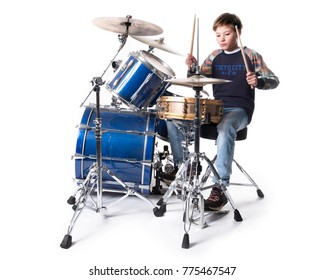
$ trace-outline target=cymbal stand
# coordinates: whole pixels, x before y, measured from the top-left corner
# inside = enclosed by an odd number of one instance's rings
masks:
[[[147,202],[152,206],[155,216],[159,216],[161,214],[155,210],[158,208],[148,199],[129,187],[106,167],[103,166],[102,161],[102,122],[100,108],[100,88],[105,82],[101,79],[113,61],[124,45],[128,34],[128,29],[129,25],[126,24],[126,32],[119,37],[121,44],[117,53],[111,61],[109,65],[105,70],[101,77],[96,77],[91,80],[93,87],[92,89],[80,107],[82,107],[92,92],[96,92],[96,117],[94,121],[95,125],[96,153],[96,162],[92,164],[86,177],[81,187],[74,196],[70,197],[67,202],[73,206],[74,213],[66,234],[61,242],[60,247],[66,249],[70,248],[72,244],[72,236],[70,235],[72,231],[76,221],[85,207],[94,208],[96,212],[100,212],[107,207],[103,207],[102,196],[103,189],[102,186],[102,172],[105,171],[117,182],[125,188],[124,196],[111,204],[111,206],[123,200],[129,195],[133,194]],[[95,189],[97,193],[97,204],[96,202],[91,195],[91,194]],[[88,197],[92,201],[92,207],[87,205]],[[79,199],[75,199],[77,195]]]
[[[200,181],[200,177],[202,170],[201,160],[203,160],[207,163],[211,170],[214,174],[218,181],[221,181],[220,177],[210,160],[208,159],[204,153],[200,153],[200,129],[201,125],[200,102],[200,92],[203,90],[203,86],[196,86],[198,85],[192,87],[195,92],[196,106],[196,116],[194,120],[194,152],[189,159],[192,159],[191,166],[191,171],[187,179],[188,183],[184,185],[185,189],[184,191],[186,196],[185,198],[183,218],[185,232],[183,238],[182,244],[182,248],[188,249],[190,244],[189,239],[189,232],[192,224],[197,222],[201,229],[207,226],[208,224],[207,220],[205,219],[207,215],[212,213],[205,214],[204,209],[204,198],[201,192],[203,189],[201,188],[202,184]],[[220,211],[216,213],[218,218],[229,212],[227,211]],[[211,188],[215,185],[211,185],[205,189]],[[208,178],[204,177],[205,181]],[[196,213],[199,216],[195,216]]]
[[[181,188],[182,192],[181,198],[184,202],[184,211],[183,215],[184,229],[185,233],[183,237],[182,248],[189,248],[189,232],[192,224],[196,224],[203,228],[213,221],[228,213],[228,210],[224,210],[204,213],[204,199],[201,192],[214,187],[215,186],[221,186],[232,207],[234,210],[234,217],[236,221],[242,221],[241,216],[234,203],[225,186],[221,185],[221,179],[213,164],[205,154],[200,152],[200,129],[201,125],[200,102],[200,93],[204,87],[195,85],[192,89],[195,91],[196,107],[196,111],[195,118],[193,122],[194,130],[194,152],[192,153],[185,159],[176,175],[175,180],[172,182],[164,196],[158,201],[157,205],[159,205],[158,211],[160,211],[162,216],[166,211],[166,207],[168,199],[177,188]],[[220,183],[204,186],[208,179],[211,171]],[[208,165],[206,172],[200,177],[202,170],[201,160],[204,160]],[[211,214],[215,214],[213,218],[211,218]],[[205,219],[209,216],[210,220]]]
[[[102,172],[106,172],[118,183],[126,190],[114,191],[120,193],[125,193],[122,197],[110,204],[110,207],[122,201],[130,195],[134,195],[148,203],[153,209],[154,215],[158,217],[160,213],[156,211],[157,207],[148,199],[130,187],[117,177],[110,169],[103,165],[102,160],[102,120],[100,114],[100,101],[99,97],[100,93],[100,85],[104,84],[99,76],[92,81],[95,83],[94,91],[96,92],[96,117],[94,121],[95,125],[96,153],[96,162],[92,164],[86,177],[80,188],[75,196],[68,199],[68,203],[73,205],[74,213],[69,226],[67,233],[64,237],[60,245],[63,248],[67,249],[71,247],[72,241],[71,233],[75,223],[84,208],[86,207],[94,209],[97,212],[107,208],[103,206],[102,199],[103,188],[102,185]],[[96,189],[97,193],[97,204],[91,195]],[[89,198],[92,204],[90,207],[87,203]],[[78,199],[74,198],[78,195]]]
[[[74,213],[69,226],[67,233],[64,237],[59,247],[68,249],[72,244],[72,238],[70,234],[77,219],[80,215],[85,206],[88,199],[90,196],[93,206],[97,213],[106,208],[102,205],[102,172],[103,168],[102,163],[102,121],[100,113],[100,88],[104,83],[101,77],[96,77],[92,79],[92,83],[93,87],[91,93],[93,90],[96,94],[96,117],[94,121],[95,125],[96,153],[96,162],[90,168],[87,176],[82,184],[82,187],[78,191],[78,197],[77,202],[74,196],[68,199],[68,204],[73,204]],[[91,196],[91,192],[95,189],[97,190],[97,204]]]

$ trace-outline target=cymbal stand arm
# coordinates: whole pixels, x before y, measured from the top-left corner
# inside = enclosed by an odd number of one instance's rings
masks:
[[[118,55],[126,43],[128,36],[128,25],[126,28],[126,32],[123,34],[119,34],[118,36],[120,43],[120,44],[119,48],[114,56],[111,60],[106,68],[103,72],[101,76],[100,75],[101,80],[109,68],[115,60],[115,59]],[[90,91],[84,100],[80,105],[81,108],[85,103],[93,91],[94,91],[95,87],[95,85]]]

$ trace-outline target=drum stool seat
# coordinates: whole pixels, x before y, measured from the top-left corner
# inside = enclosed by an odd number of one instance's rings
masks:
[[[216,140],[218,135],[217,130],[217,124],[203,124],[200,129],[200,137],[205,139]],[[241,172],[243,173],[250,183],[247,184],[243,183],[236,183],[230,182],[229,185],[248,186],[252,186],[256,188],[257,193],[258,197],[263,198],[264,196],[263,192],[261,190],[255,182],[248,174],[241,165],[240,165],[234,158],[233,161]],[[236,141],[241,141],[246,139],[247,137],[247,133],[248,129],[246,126],[245,128],[238,131],[237,130],[237,134]],[[217,154],[212,161],[214,163],[217,157]]]

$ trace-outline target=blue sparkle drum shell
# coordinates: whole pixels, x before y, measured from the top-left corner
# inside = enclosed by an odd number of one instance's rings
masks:
[[[112,78],[106,84],[106,88],[116,94],[122,102],[131,107],[138,108],[138,109],[155,106],[157,100],[166,90],[171,85],[164,80],[169,79],[175,76],[174,72],[167,64],[151,53],[144,51],[139,51],[137,52],[131,52],[127,58],[119,67]]]
[[[157,122],[156,113],[152,112],[136,112],[126,109],[121,109],[117,110],[114,106],[107,108],[101,108],[102,130],[102,160],[103,166],[108,168],[116,177],[132,188],[146,195],[150,194],[150,187],[152,172],[152,164],[154,152],[155,136],[155,131]],[[92,164],[96,162],[96,149],[95,126],[94,121],[96,117],[96,108],[90,106],[85,108],[79,129],[76,147],[75,168],[75,176],[78,182],[85,179]],[[102,181],[103,188],[126,190],[119,183],[103,169]]]

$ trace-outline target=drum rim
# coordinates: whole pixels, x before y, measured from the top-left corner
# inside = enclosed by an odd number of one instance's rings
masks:
[[[153,54],[149,52],[144,50],[139,50],[141,51],[133,52],[130,54],[138,59],[147,67],[152,71],[157,74],[160,78],[165,79],[170,79],[176,75],[172,68],[166,63],[162,60]],[[164,68],[168,70],[169,73],[167,73],[163,72],[152,65],[149,61],[145,59],[145,56],[147,56],[159,62]]]
[[[160,96],[157,102],[179,102],[190,101],[187,103],[193,104],[191,103],[196,103],[196,98],[194,97],[190,97],[172,96]],[[223,105],[223,103],[222,99],[216,99],[204,98],[200,98],[200,104],[209,104],[209,103],[213,105]]]

